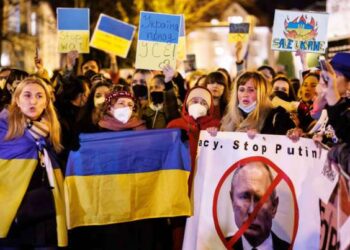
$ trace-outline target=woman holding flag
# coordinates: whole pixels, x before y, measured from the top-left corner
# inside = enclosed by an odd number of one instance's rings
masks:
[[[60,127],[50,96],[46,83],[38,78],[30,77],[21,81],[14,92],[10,106],[0,114],[0,216],[1,220],[0,227],[0,247],[9,247],[16,249],[24,247],[52,249],[67,245],[67,237],[63,198],[63,175],[52,157],[54,152],[59,152],[62,148],[60,141]]]

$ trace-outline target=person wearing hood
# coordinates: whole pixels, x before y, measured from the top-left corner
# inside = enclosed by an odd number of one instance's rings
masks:
[[[166,128],[180,128],[183,133],[183,139],[188,141],[191,160],[191,170],[188,182],[189,192],[191,192],[193,177],[195,170],[195,162],[200,131],[219,127],[220,121],[214,118],[214,106],[212,96],[209,90],[203,87],[195,87],[190,89],[185,99],[182,110],[182,117],[171,121]],[[186,221],[186,217],[177,217],[170,220],[171,222],[173,238],[173,245],[172,249],[182,249],[183,238]]]
[[[267,134],[274,134],[285,135],[289,129],[295,127],[294,123],[291,119],[289,114],[281,107],[273,108],[273,107],[268,96],[268,83],[265,77],[257,71],[246,71],[237,78],[235,82],[226,113],[221,122],[222,123],[221,128],[222,131],[234,131],[247,132],[252,139],[256,133]]]
[[[163,74],[158,74],[153,77],[150,82],[149,87],[149,103],[146,107],[141,110],[141,116],[143,120],[145,120],[148,129],[157,129],[166,128],[167,124],[172,120],[176,118],[180,117],[180,114],[178,102],[174,89],[174,85],[172,80],[174,76],[175,72],[170,66],[166,66],[163,70]]]
[[[135,112],[135,103],[134,98],[130,92],[124,91],[113,91],[106,96],[105,105],[103,110],[102,117],[98,123],[99,127],[105,130],[110,131],[118,131],[137,130],[141,130],[146,129],[145,122],[139,119]]]
[[[189,187],[191,187],[195,164],[195,160],[197,151],[197,147],[200,133],[201,130],[206,130],[213,127],[218,128],[220,125],[220,121],[214,118],[214,105],[211,93],[207,88],[201,87],[195,87],[188,91],[182,110],[182,117],[171,121],[166,128],[179,128],[183,130],[184,134],[184,138],[188,140],[191,158],[191,172],[189,180]]]

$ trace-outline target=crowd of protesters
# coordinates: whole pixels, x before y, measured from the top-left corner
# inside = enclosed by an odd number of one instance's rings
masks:
[[[34,192],[56,186],[59,180],[48,169],[49,161],[58,161],[63,175],[70,151],[79,149],[79,134],[112,131],[122,131],[175,128],[181,129],[183,141],[189,144],[189,151],[192,161],[192,169],[189,181],[189,190],[192,182],[200,130],[206,130],[214,137],[218,131],[235,131],[246,132],[253,141],[256,133],[284,135],[295,141],[302,137],[314,138],[315,142],[330,148],[329,158],[340,164],[345,174],[350,174],[350,73],[350,53],[339,53],[326,65],[327,69],[323,71],[317,68],[305,70],[299,80],[291,79],[266,64],[256,69],[246,69],[241,59],[237,61],[238,75],[232,76],[224,69],[218,69],[210,72],[197,70],[189,73],[185,77],[168,65],[161,71],[136,69],[130,79],[123,79],[119,75],[115,57],[111,56],[111,72],[107,75],[101,73],[101,64],[98,58],[89,58],[83,61],[76,74],[76,59],[80,56],[75,50],[67,54],[66,67],[49,78],[40,58],[35,58],[36,74],[30,74],[22,70],[4,67],[0,72],[0,117],[1,141],[0,147],[7,148],[25,139],[30,147],[35,148],[40,156],[38,165],[33,167],[27,179],[27,184],[15,205],[6,208],[2,205],[1,209],[13,209],[13,219],[5,225],[6,234],[0,235],[0,249],[8,247],[15,249],[28,246],[50,249],[65,245],[61,240],[57,218],[58,210],[54,208],[56,197],[46,193],[40,199],[40,207],[49,207],[50,213],[22,226],[21,217],[30,206],[32,213],[38,213],[40,209],[37,204],[27,204]],[[144,222],[122,223],[116,227],[112,225],[79,228],[70,232],[68,246],[72,248],[109,249],[181,249],[185,218],[169,218]],[[1,179],[7,175],[0,175]]]

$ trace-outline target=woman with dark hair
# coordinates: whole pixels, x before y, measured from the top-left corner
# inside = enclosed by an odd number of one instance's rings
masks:
[[[279,74],[272,81],[272,89],[271,100],[273,107],[277,108],[279,106],[283,107],[286,111],[291,112],[296,112],[299,102],[295,102],[296,98],[293,87],[292,87],[290,82],[289,80],[285,75]]]
[[[101,118],[100,114],[106,99],[106,97],[110,91],[111,85],[110,81],[103,80],[96,83],[92,88],[86,104],[84,107],[78,120],[78,133],[92,133],[100,131],[98,123]]]
[[[206,77],[205,82],[205,87],[209,89],[211,93],[213,98],[214,110],[214,118],[220,120],[221,120],[222,117],[225,111],[226,107],[228,103],[228,86],[227,79],[225,75],[219,71],[214,71],[216,72],[212,72]]]
[[[59,90],[57,94],[57,98],[55,104],[58,114],[62,130],[62,142],[64,149],[59,156],[60,160],[64,167],[68,157],[69,151],[78,147],[78,131],[79,131],[77,122],[83,107],[86,103],[90,92],[88,85],[88,83],[76,77],[70,77],[62,82]]]

